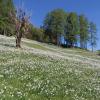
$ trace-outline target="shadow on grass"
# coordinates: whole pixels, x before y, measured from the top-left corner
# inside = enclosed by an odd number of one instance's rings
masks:
[[[16,46],[12,44],[4,44],[0,43],[0,45],[8,47],[16,48]]]
[[[49,50],[49,49],[43,46],[38,44],[28,43],[26,42],[22,42],[29,47],[36,48],[37,49],[46,50],[44,51],[48,50]]]

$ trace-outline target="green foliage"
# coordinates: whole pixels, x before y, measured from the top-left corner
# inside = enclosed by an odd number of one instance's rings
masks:
[[[51,41],[53,44],[55,40],[58,45],[60,40],[61,34],[62,34],[67,41],[67,45],[69,45],[73,46],[79,42],[79,40],[80,40],[81,48],[85,48],[87,47],[87,43],[89,40],[89,28],[88,21],[86,17],[82,15],[78,16],[78,14],[74,12],[68,13],[67,13],[61,9],[58,9],[54,10],[48,13],[44,21],[44,25],[43,27],[45,32],[45,36],[49,36],[46,38],[50,40],[47,41]],[[79,38],[80,36],[80,39]]]
[[[97,32],[96,26],[92,21],[89,25],[89,30],[90,34],[89,41],[90,39],[90,44],[92,48],[92,53],[95,46],[96,46],[97,36],[96,32]]]
[[[33,26],[32,25],[30,31],[32,35],[32,39],[43,42],[44,40],[44,33],[43,35],[44,31],[42,28],[37,28]]]
[[[84,15],[80,15],[79,17],[80,29],[80,47],[82,48],[86,48],[87,47],[87,43],[89,39],[89,23],[87,19]]]
[[[9,17],[7,16],[11,13],[9,12],[14,12],[15,10],[13,2],[13,0],[0,0],[0,14],[4,16],[6,16]]]
[[[60,9],[55,9],[57,10],[54,10],[47,14],[47,15],[44,21],[44,28],[47,35],[48,33],[49,37],[49,38],[53,39],[51,38],[56,38],[57,41],[56,41],[59,46],[59,40],[58,40],[60,35],[63,34],[64,34],[64,29],[66,21],[66,14],[64,10]]]
[[[14,8],[13,1],[11,0],[0,0],[0,34],[10,36],[15,34],[14,30],[15,32],[14,25],[11,20],[10,15],[11,11],[13,13],[15,13]]]
[[[60,45],[61,36],[64,36],[64,38],[67,42],[67,44],[65,45],[72,47],[77,46],[77,45],[80,41],[80,47],[84,49],[87,49],[87,46],[91,39],[91,45],[93,48],[96,44],[96,25],[89,25],[89,22],[87,18],[83,15],[78,15],[77,13],[73,12],[68,13],[64,11],[61,9],[57,9],[55,10],[54,10],[48,13],[46,17],[45,16],[44,24],[43,29],[44,27],[45,36],[45,40],[49,42],[50,42]],[[92,31],[92,35],[91,37],[91,32],[89,31]]]
[[[79,29],[78,16],[76,13],[72,12],[68,14],[66,22],[66,37],[68,41],[71,46],[74,46],[74,43],[78,42],[77,41],[77,35],[79,35]]]
[[[14,25],[10,23],[9,22],[9,18],[5,17],[1,17],[0,20],[0,34],[10,36],[15,34]]]
[[[43,28],[44,28],[45,36],[46,41],[54,43],[59,45],[60,43],[61,36],[64,36],[64,38],[67,42],[67,46],[68,46],[72,47],[76,45],[76,47],[79,42],[80,39],[80,47],[84,49],[87,49],[87,45],[90,41],[91,40],[92,41],[91,45],[92,45],[92,47],[96,45],[96,35],[92,35],[92,39],[92,40],[89,38],[91,37],[90,32],[91,34],[90,30],[92,31],[92,34],[95,33],[96,33],[96,27],[95,25],[93,29],[93,25],[89,27],[89,22],[87,18],[83,15],[78,15],[77,13],[73,12],[66,13],[66,12],[61,9],[58,9],[54,10],[48,13],[46,17],[45,18]]]

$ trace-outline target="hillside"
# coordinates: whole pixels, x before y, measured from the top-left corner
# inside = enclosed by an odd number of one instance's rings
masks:
[[[15,46],[15,38],[13,37],[8,37],[0,35],[0,100],[100,100],[100,56],[98,56],[94,53],[89,52],[89,51],[78,49],[66,49],[58,47],[57,47],[53,45],[42,43],[39,42],[26,39],[22,39],[22,48],[20,49],[16,49]]]

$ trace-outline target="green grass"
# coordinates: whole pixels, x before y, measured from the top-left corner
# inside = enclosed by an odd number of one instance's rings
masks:
[[[99,74],[100,74],[98,69],[96,69],[86,68],[86,65],[82,66],[80,66],[80,63],[73,62],[66,60],[57,60],[52,58],[41,56],[34,55],[30,54],[26,54],[22,52],[13,52],[15,53],[10,52],[6,53],[7,52],[2,52],[4,53],[0,53],[0,61],[2,61],[0,65],[0,75],[3,77],[0,77],[0,94],[2,90],[5,91],[1,94],[0,95],[0,99],[9,100],[29,100],[27,99],[34,100],[78,100],[82,100],[82,98],[84,98],[83,100],[99,100],[100,98],[100,91],[95,89],[97,88],[95,87],[99,87],[100,76],[96,75]],[[4,55],[6,55],[6,57],[3,58]],[[14,62],[9,62],[11,61],[16,61]],[[93,80],[94,78],[95,80],[95,81]]]
[[[2,40],[0,46],[0,100],[100,100],[100,69],[99,65],[94,65],[95,63],[95,59],[98,64],[99,64],[99,60],[96,60],[100,58],[100,57],[95,55],[95,54],[91,55],[91,52],[77,49],[67,49],[59,48],[55,46],[39,43],[36,44],[31,42],[27,42],[21,43],[25,46],[26,46],[30,48],[33,48],[31,52],[27,49],[26,48],[20,49],[16,49],[12,46],[13,47],[9,46],[15,44],[9,44],[14,42],[11,39],[10,42],[6,42],[5,43],[6,39]],[[36,49],[40,50],[39,54],[35,54],[34,49]],[[64,58],[58,56],[63,54]],[[81,58],[84,56],[82,56],[83,54],[86,58]],[[7,44],[6,46],[2,44]],[[43,54],[41,52],[46,52]],[[79,60],[74,60],[74,59],[78,59]],[[86,59],[87,62],[85,62],[85,59]],[[53,55],[57,53],[57,55]],[[88,59],[88,57],[90,58],[92,59]]]
[[[38,44],[34,44],[36,43],[32,44],[34,43],[23,42],[26,46],[38,49],[43,50],[49,50],[49,49],[45,47]]]

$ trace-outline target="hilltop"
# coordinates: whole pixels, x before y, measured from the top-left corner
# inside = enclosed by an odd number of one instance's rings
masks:
[[[9,100],[100,100],[100,56],[97,56],[97,54],[92,52],[80,49],[70,48],[63,48],[55,46],[55,45],[43,43],[31,40],[26,39],[22,38],[22,48],[20,49],[16,49],[15,44],[15,38],[13,37],[8,37],[1,35],[0,36],[0,99]]]

